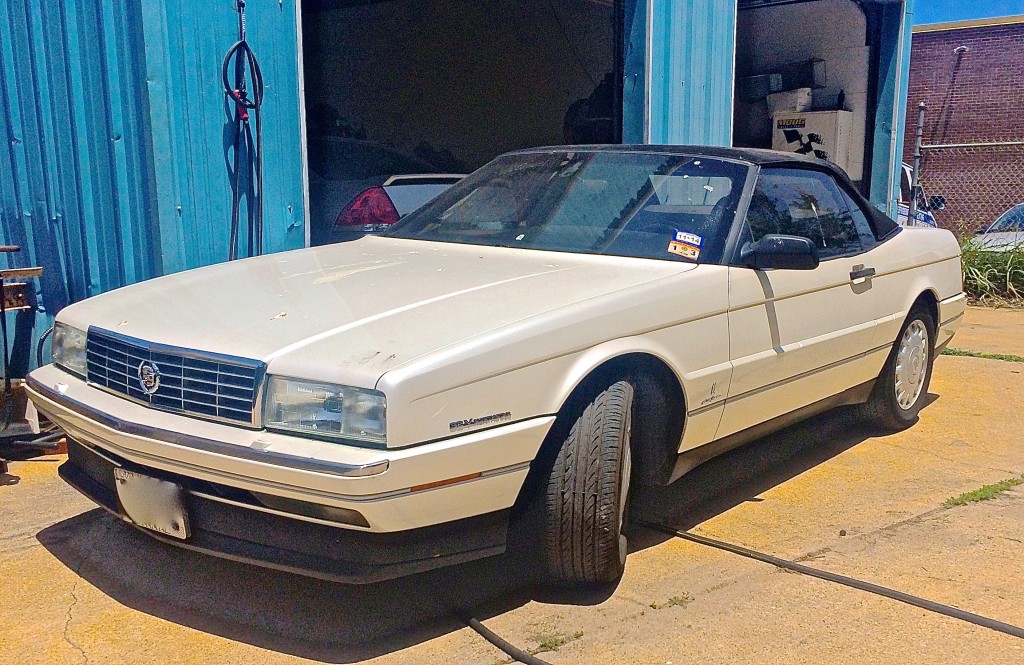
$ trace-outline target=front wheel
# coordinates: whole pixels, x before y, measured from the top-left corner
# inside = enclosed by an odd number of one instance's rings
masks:
[[[930,381],[934,359],[935,322],[927,308],[917,305],[910,312],[901,330],[868,402],[862,405],[862,413],[869,420],[892,432],[907,428],[915,422],[924,403]]]
[[[543,508],[545,562],[548,576],[558,583],[603,583],[617,580],[623,572],[627,551],[627,543],[623,531],[631,472],[631,455],[630,446],[633,388],[628,382],[618,381],[597,394],[575,421],[561,446],[549,475]]]

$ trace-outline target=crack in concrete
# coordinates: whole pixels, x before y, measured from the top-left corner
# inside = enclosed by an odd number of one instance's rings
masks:
[[[79,603],[79,598],[76,592],[79,583],[82,578],[80,574],[81,569],[91,558],[96,546],[109,529],[110,522],[102,515],[99,519],[103,522],[102,534],[96,534],[96,527],[92,529],[91,541],[88,545],[86,551],[73,569],[76,578],[70,591],[73,600],[68,607],[62,637],[65,642],[81,654],[84,664],[89,665],[90,659],[84,648],[70,637],[70,627],[73,620],[73,609]]]
[[[851,534],[847,542],[857,540],[873,545],[877,541],[868,541],[871,537],[893,533],[902,527],[920,523],[933,516],[945,512],[945,508],[940,507],[927,510],[918,514],[863,533]],[[824,559],[826,555],[834,553],[839,554],[835,544],[809,551],[793,559],[795,563]]]
[[[65,642],[80,653],[85,664],[88,665],[89,661],[89,657],[84,648],[72,639],[69,634],[70,625],[73,618],[73,609],[78,602],[78,597],[76,593],[78,582],[80,578],[77,578],[74,583],[71,590],[72,601],[67,610],[66,620],[62,635]]]
[[[970,467],[981,470],[996,471],[1013,475],[1020,475],[1019,472],[1011,471],[1002,468],[985,466],[974,464],[966,463],[961,459],[949,458],[938,454],[931,450],[897,444],[886,441],[879,441],[884,445],[901,450],[912,451],[933,456],[938,459],[966,467]]]
[[[881,535],[895,535],[895,532],[904,527],[922,524],[926,520],[946,513],[950,509],[940,506],[881,527],[865,532],[851,535],[848,541],[861,541],[873,546],[877,541],[869,540],[873,537]],[[833,545],[828,545],[808,552],[793,559],[796,563],[823,559],[829,554],[843,554]],[[1003,537],[1009,540],[1016,539]]]

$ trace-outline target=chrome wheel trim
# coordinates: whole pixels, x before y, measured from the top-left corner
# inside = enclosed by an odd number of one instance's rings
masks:
[[[908,326],[900,340],[896,358],[894,390],[898,406],[905,411],[911,409],[921,395],[927,373],[929,354],[929,337],[927,327],[920,319],[915,319]]]

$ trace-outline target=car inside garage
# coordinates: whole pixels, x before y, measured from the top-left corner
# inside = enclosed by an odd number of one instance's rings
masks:
[[[424,195],[441,190],[446,182],[432,177],[469,173],[501,153],[521,148],[569,143],[616,143],[621,137],[621,78],[619,13],[613,0],[401,0],[322,0],[303,4],[302,34],[310,198],[311,239],[314,244],[351,237],[323,233],[334,225],[374,227],[373,221],[395,221],[403,210],[392,211],[378,187],[382,179],[419,173]],[[366,212],[357,215],[345,207],[365,191],[365,202],[354,203]]]

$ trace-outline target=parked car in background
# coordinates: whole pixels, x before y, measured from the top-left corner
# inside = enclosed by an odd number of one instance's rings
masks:
[[[984,251],[1003,252],[1016,249],[1024,252],[1024,202],[1010,208],[996,219],[992,224],[982,227],[979,232],[971,241],[973,246]]]
[[[332,136],[310,138],[308,145],[308,161],[310,169],[310,243],[315,246],[351,240],[370,234],[379,233],[445,190],[464,176],[460,174],[438,174],[433,166],[421,160],[370,141]]]
[[[934,356],[953,338],[965,311],[957,240],[947,230],[900,228],[860,195],[842,171],[822,160],[770,151],[670,146],[548,147],[502,155],[377,236],[187,271],[90,298],[57,313],[52,363],[31,373],[27,389],[38,408],[67,433],[69,456],[59,474],[98,504],[161,541],[237,560],[347,582],[369,582],[501,553],[513,538],[551,581],[588,584],[617,579],[625,566],[628,495],[633,486],[671,483],[711,457],[831,407],[856,404],[865,418],[888,430],[912,426],[926,400]]]

